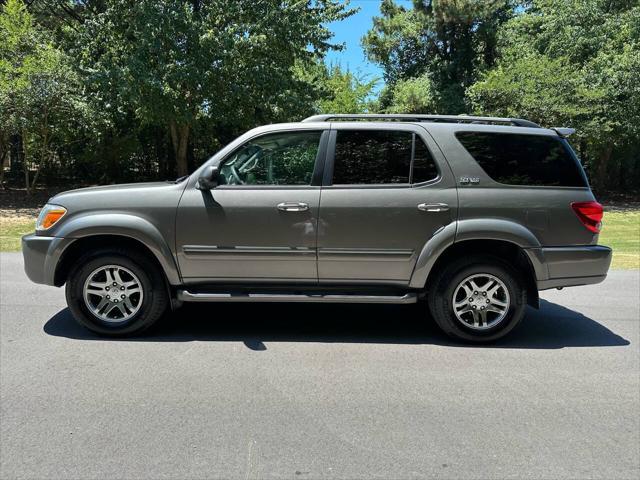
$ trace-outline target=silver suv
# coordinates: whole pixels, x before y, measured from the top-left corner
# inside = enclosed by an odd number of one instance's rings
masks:
[[[77,321],[101,335],[137,335],[158,320],[169,307],[176,308],[183,302],[327,302],[414,303],[423,298],[432,317],[447,334],[468,341],[490,342],[510,332],[523,317],[527,305],[538,307],[538,290],[603,282],[611,261],[611,249],[597,244],[603,209],[594,199],[581,165],[566,139],[572,129],[545,129],[527,120],[487,117],[418,115],[318,115],[297,123],[267,125],[247,132],[216,154],[188,177],[172,182],[122,185],[79,189],[54,196],[40,213],[35,233],[22,238],[26,273],[33,282],[66,287],[66,300]]]

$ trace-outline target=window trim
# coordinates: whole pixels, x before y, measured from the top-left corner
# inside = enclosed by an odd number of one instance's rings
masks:
[[[410,174],[410,185],[413,187],[418,187],[432,184],[438,182],[442,177],[442,172],[434,154],[427,141],[422,136],[415,132],[414,133],[412,149],[412,156]],[[419,138],[422,142],[427,150],[434,165],[436,169],[437,175],[433,179],[427,180],[420,182],[413,182],[413,169],[415,158],[415,144],[416,138]]]
[[[289,190],[294,189],[316,189],[321,188],[327,153],[327,146],[329,139],[330,129],[323,129],[311,128],[309,129],[285,129],[274,131],[265,132],[254,136],[248,139],[229,153],[216,164],[219,168],[241,149],[245,147],[247,144],[265,136],[281,134],[288,134],[300,132],[308,133],[313,132],[320,133],[320,137],[318,141],[318,149],[314,164],[314,167],[310,184],[284,184],[280,185],[272,184],[222,184],[217,186],[216,189],[230,190],[277,189]]]
[[[350,128],[331,129],[328,141],[324,172],[322,183],[322,187],[343,188],[360,188],[364,189],[371,188],[413,188],[431,185],[440,181],[442,177],[442,173],[433,153],[427,141],[415,129],[363,128],[354,127]],[[375,183],[369,184],[365,183],[353,184],[334,184],[333,181],[337,135],[341,131],[383,132],[404,132],[412,135],[410,170],[409,173],[409,182],[399,183]],[[413,183],[413,169],[415,158],[415,152],[416,138],[420,139],[427,150],[436,169],[437,175],[432,179],[416,183]]]

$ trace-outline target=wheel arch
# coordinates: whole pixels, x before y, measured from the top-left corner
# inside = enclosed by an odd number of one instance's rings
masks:
[[[98,214],[78,218],[64,225],[56,235],[73,240],[61,253],[54,272],[54,283],[59,286],[65,282],[72,264],[82,254],[92,249],[115,247],[131,248],[147,255],[159,266],[170,285],[180,285],[180,277],[176,262],[169,246],[160,232],[147,220],[137,216],[120,214]]]
[[[430,281],[453,259],[472,254],[491,254],[512,262],[518,270],[524,273],[529,304],[538,308],[539,299],[536,281],[539,278],[546,278],[546,268],[535,254],[540,245],[534,234],[524,226],[513,222],[497,219],[474,219],[460,221],[448,225],[437,232],[424,246],[418,258],[410,283],[411,288],[427,289]]]

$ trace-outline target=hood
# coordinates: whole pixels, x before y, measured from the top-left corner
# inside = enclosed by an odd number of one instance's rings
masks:
[[[150,182],[123,184],[82,188],[63,192],[49,199],[48,203],[60,205],[66,208],[79,211],[88,209],[101,210],[113,208],[131,208],[151,206],[163,203],[161,199],[172,197],[174,192],[182,192],[187,182],[183,181],[178,183],[172,182]]]

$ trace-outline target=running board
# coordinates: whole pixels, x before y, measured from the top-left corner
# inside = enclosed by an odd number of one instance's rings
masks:
[[[416,303],[418,298],[416,293],[407,293],[403,295],[359,295],[355,294],[351,295],[347,294],[279,294],[257,293],[193,293],[186,290],[179,290],[177,293],[177,299],[184,302],[282,302],[289,303],[293,302],[298,303],[359,303],[382,304],[407,304]]]

